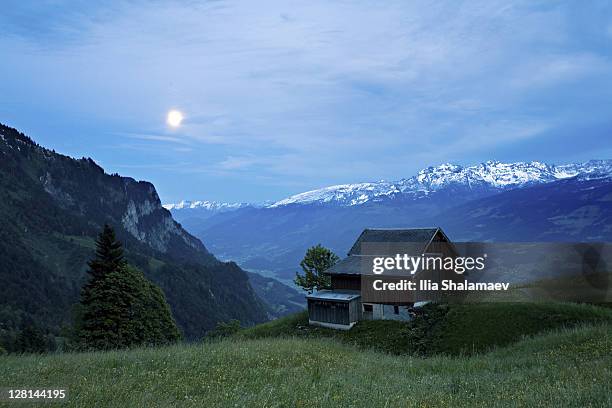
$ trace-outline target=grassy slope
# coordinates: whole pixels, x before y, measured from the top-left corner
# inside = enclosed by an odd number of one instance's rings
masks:
[[[391,321],[362,321],[349,331],[338,331],[308,326],[308,320],[305,312],[243,330],[238,335],[245,338],[280,337],[329,337],[337,339],[345,343],[395,354],[409,354],[415,352],[423,354],[435,354],[442,353],[454,355],[486,351],[496,346],[503,346],[517,341],[527,335],[532,335],[558,328],[574,326],[578,324],[612,322],[612,310],[595,306],[566,303],[493,303],[487,304],[451,305],[446,314],[434,311],[428,313],[427,322],[422,318],[410,323]]]
[[[514,345],[485,354],[468,357],[434,357],[425,359],[364,351],[327,339],[289,339],[227,340],[217,343],[115,352],[40,356],[0,356],[0,386],[68,387],[71,395],[66,407],[95,406],[199,407],[204,406],[358,406],[371,407],[394,406],[551,406],[612,406],[612,325],[595,327],[580,327],[520,341]]]
[[[612,306],[612,293],[609,289],[612,285],[612,272],[596,272],[594,273],[558,277],[514,284],[507,291],[473,292],[468,294],[467,299],[472,303],[485,302],[534,302],[546,300],[548,301],[583,302],[595,304]]]
[[[430,337],[432,348],[437,352],[453,354],[470,353],[487,350],[495,346],[503,346],[513,343],[525,336],[530,336],[561,327],[570,327],[587,322],[591,323],[612,322],[612,309],[583,304],[560,303],[484,303],[483,304],[461,305],[452,306],[443,322],[435,327]]]
[[[250,339],[277,337],[320,338],[330,338],[338,340],[343,343],[356,346],[362,349],[373,349],[393,354],[403,354],[405,350],[410,350],[412,346],[412,339],[410,327],[404,323],[392,321],[362,321],[349,331],[340,331],[312,326],[308,326],[308,319],[307,312],[302,312],[246,329],[238,333],[237,338]]]

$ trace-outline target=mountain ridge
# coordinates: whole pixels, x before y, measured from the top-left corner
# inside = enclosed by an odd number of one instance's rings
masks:
[[[212,201],[186,201],[164,204],[165,208],[172,210],[195,209],[204,208],[213,212],[225,212],[247,207],[273,208],[289,205],[304,205],[333,204],[343,206],[361,205],[371,201],[380,201],[401,196],[412,199],[417,199],[443,189],[459,186],[467,186],[471,188],[500,191],[532,184],[541,184],[573,177],[591,178],[612,177],[612,159],[604,159],[558,165],[536,161],[528,162],[513,162],[507,163],[491,160],[470,166],[463,166],[449,163],[427,167],[411,177],[389,182],[383,180],[376,182],[364,182],[333,185],[296,194],[268,204],[243,203],[227,203]]]
[[[33,323],[56,336],[72,322],[72,308],[78,301],[80,289],[86,279],[87,261],[93,257],[95,238],[104,224],[112,225],[124,247],[127,259],[163,290],[179,325],[188,339],[200,338],[218,322],[237,319],[247,326],[269,319],[269,310],[252,288],[247,273],[234,262],[222,262],[209,252],[202,242],[184,229],[163,206],[152,183],[108,173],[90,158],[75,159],[40,146],[29,137],[13,128],[0,124],[0,191],[3,197],[0,201],[0,343],[8,341],[18,331]]]
[[[217,211],[230,210],[242,208],[248,206],[253,205],[249,203],[232,203],[215,201],[201,200],[192,201],[190,200],[181,200],[180,202],[176,203],[165,204],[162,206],[168,210],[191,209],[204,209],[213,211]]]
[[[489,240],[522,241],[533,239],[572,242],[612,239],[612,230],[606,227],[611,215],[608,195],[612,190],[612,160],[594,160],[586,162],[555,166],[538,163],[505,164],[492,162],[466,168],[444,166],[432,167],[404,181],[405,193],[396,184],[390,191],[384,183],[381,190],[373,190],[372,184],[365,184],[366,195],[357,206],[352,200],[364,193],[356,188],[339,191],[333,187],[316,191],[325,193],[265,207],[249,207],[199,218],[196,209],[189,213],[173,209],[173,214],[193,235],[205,237],[212,250],[223,258],[236,260],[243,267],[288,280],[294,275],[300,260],[308,247],[321,243],[342,257],[364,228],[409,228],[435,225],[442,227],[452,240]],[[491,179],[491,173],[500,176]]]

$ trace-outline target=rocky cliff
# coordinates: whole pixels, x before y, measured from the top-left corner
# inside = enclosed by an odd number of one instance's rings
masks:
[[[79,289],[85,278],[86,262],[92,255],[95,237],[105,223],[112,225],[126,248],[129,261],[140,268],[164,290],[177,321],[188,338],[197,338],[215,326],[216,322],[235,318],[246,324],[260,322],[267,318],[266,308],[252,290],[246,273],[232,262],[221,262],[208,252],[202,242],[185,231],[162,205],[152,183],[107,173],[90,158],[74,159],[42,147],[15,129],[0,125],[0,224],[0,328],[23,326],[32,321],[55,332],[71,321],[71,307],[78,299]]]

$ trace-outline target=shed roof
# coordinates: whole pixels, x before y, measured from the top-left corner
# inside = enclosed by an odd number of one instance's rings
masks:
[[[308,299],[325,300],[337,301],[346,302],[359,298],[361,296],[359,291],[350,291],[346,290],[342,291],[322,290],[306,296]]]

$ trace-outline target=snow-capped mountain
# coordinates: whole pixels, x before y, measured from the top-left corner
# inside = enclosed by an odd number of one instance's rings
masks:
[[[364,228],[405,228],[441,226],[454,241],[470,240],[510,242],[530,240],[579,242],[584,241],[608,242],[612,237],[612,209],[608,203],[612,191],[612,160],[599,160],[576,164],[552,165],[538,162],[520,163],[503,163],[491,161],[472,166],[447,164],[423,169],[412,177],[393,182],[377,182],[337,185],[299,194],[274,203],[218,213],[204,210],[173,210],[173,215],[186,229],[206,241],[213,252],[235,260],[244,268],[265,271],[290,280],[306,249],[319,242],[340,255],[344,254]]]
[[[394,181],[383,181],[335,185],[297,194],[273,203],[256,204],[242,203],[228,203],[212,201],[183,201],[173,204],[164,204],[165,208],[172,211],[192,209],[199,209],[214,213],[231,211],[251,206],[255,207],[274,208],[294,204],[302,205],[313,204],[326,204],[344,206],[351,206],[398,197],[411,198],[419,198],[444,189],[458,188],[487,191],[501,191],[530,185],[546,183],[573,177],[588,179],[593,178],[612,177],[612,160],[592,160],[584,163],[574,163],[562,165],[546,164],[539,161],[506,163],[495,161],[490,161],[467,167],[449,163],[420,170],[415,176]]]
[[[245,203],[228,203],[213,201],[195,201],[183,200],[178,203],[165,204],[162,206],[168,210],[198,209],[200,209],[218,212],[229,211],[238,209],[246,207],[251,204]]]
[[[403,195],[409,198],[419,198],[440,190],[456,187],[485,190],[503,190],[536,184],[546,183],[572,177],[591,178],[612,177],[612,160],[592,160],[588,162],[562,165],[551,165],[535,161],[529,162],[504,163],[496,161],[489,161],[473,166],[464,167],[459,165],[445,164],[435,167],[429,167],[420,171],[415,176],[393,182],[385,181],[337,185],[298,194],[276,202],[268,206],[273,208],[293,204],[334,204],[344,206],[360,205],[370,201],[378,201]]]

